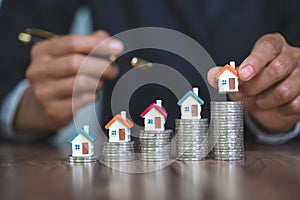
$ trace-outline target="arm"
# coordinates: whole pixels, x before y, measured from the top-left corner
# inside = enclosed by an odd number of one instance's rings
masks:
[[[75,111],[83,106],[95,101],[98,97],[95,91],[102,88],[103,84],[99,76],[103,72],[102,78],[114,79],[118,74],[118,68],[114,65],[109,65],[109,61],[100,58],[90,57],[86,58],[86,54],[90,53],[100,42],[106,40],[101,48],[97,48],[96,53],[100,55],[115,55],[119,53],[123,50],[123,44],[119,41],[115,39],[108,39],[109,35],[101,30],[89,36],[69,35],[52,40],[43,41],[37,44],[32,48],[31,55],[31,62],[26,72],[26,76],[30,83],[22,98],[16,113],[14,123],[14,130],[17,132],[51,132],[63,127],[71,121],[73,116],[73,108]],[[76,93],[73,93],[73,87],[76,79],[78,82]],[[84,69],[80,71],[81,64],[85,61]],[[72,109],[72,100],[74,104]]]
[[[300,49],[296,47],[290,46],[280,34],[270,34],[262,37],[256,42],[250,55],[243,61],[238,70],[240,78],[240,92],[230,95],[231,100],[243,101],[245,109],[256,121],[270,133],[277,133],[288,132],[294,129],[296,125],[300,120],[300,78]],[[212,85],[216,86],[216,80],[214,80],[214,75],[218,70],[218,68],[214,68],[209,72],[208,77],[209,80]]]

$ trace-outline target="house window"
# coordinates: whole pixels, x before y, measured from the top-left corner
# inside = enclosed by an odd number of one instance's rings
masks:
[[[227,85],[227,80],[222,80],[222,85]]]
[[[78,144],[75,145],[75,150],[80,150],[80,145]]]
[[[112,136],[116,136],[117,135],[117,131],[116,130],[112,130]]]
[[[189,107],[185,107],[185,112],[189,112]]]
[[[148,124],[153,124],[153,119],[148,119]]]

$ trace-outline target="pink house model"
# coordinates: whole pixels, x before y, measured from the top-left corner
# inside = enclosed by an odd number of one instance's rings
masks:
[[[121,113],[116,115],[105,125],[105,129],[109,129],[109,142],[127,142],[131,140],[131,128],[133,127],[133,123],[126,117],[126,113],[127,112],[123,111]]]
[[[239,78],[237,70],[235,68],[235,62],[233,61],[231,61],[229,66],[228,64],[223,67],[216,76],[216,78],[218,82],[219,93],[222,94],[230,93],[234,92],[238,92],[238,78]]]
[[[164,127],[167,115],[167,114],[166,110],[162,107],[162,100],[157,100],[156,103],[153,103],[150,105],[141,113],[140,117],[144,118],[145,131],[151,131],[149,130],[156,131],[160,131],[165,130],[165,127]]]

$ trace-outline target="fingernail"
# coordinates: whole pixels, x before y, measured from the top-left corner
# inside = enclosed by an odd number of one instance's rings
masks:
[[[252,66],[251,65],[247,65],[241,69],[240,74],[240,75],[246,79],[247,80],[251,77],[254,71]]]
[[[114,50],[118,50],[119,51],[123,50],[124,46],[123,43],[117,40],[112,40],[109,44],[109,46],[108,44],[109,49]]]

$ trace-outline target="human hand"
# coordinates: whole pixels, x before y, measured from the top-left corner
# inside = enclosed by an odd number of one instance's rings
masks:
[[[292,130],[295,125],[300,119],[300,48],[291,46],[287,43],[282,35],[278,34],[269,34],[260,38],[255,44],[251,53],[242,63],[238,69],[240,80],[239,93],[230,94],[230,98],[235,101],[243,101],[245,110],[261,124],[265,128],[271,132],[284,132]],[[211,85],[217,87],[215,77],[220,68],[217,67],[211,69],[208,74],[208,79]]]
[[[100,42],[104,43],[92,53],[103,56],[120,54],[123,50],[124,46],[119,40],[110,38],[109,34],[103,31],[98,31],[90,35],[68,35],[59,37],[52,40],[45,40],[34,45],[31,52],[31,62],[29,67],[26,72],[26,76],[30,83],[30,87],[27,90],[19,107],[15,122],[15,126],[17,130],[56,130],[68,124],[72,119],[73,115],[73,111],[95,101],[98,97],[96,90],[102,89],[103,83],[99,76],[102,74],[101,78],[112,79],[116,78],[119,72],[118,67],[106,59],[93,56],[87,56]],[[28,119],[28,113],[32,113],[31,122],[25,119],[26,114]],[[32,109],[27,112],[29,104]],[[76,81],[76,91],[73,89]],[[83,62],[84,60],[84,66],[80,68]]]

